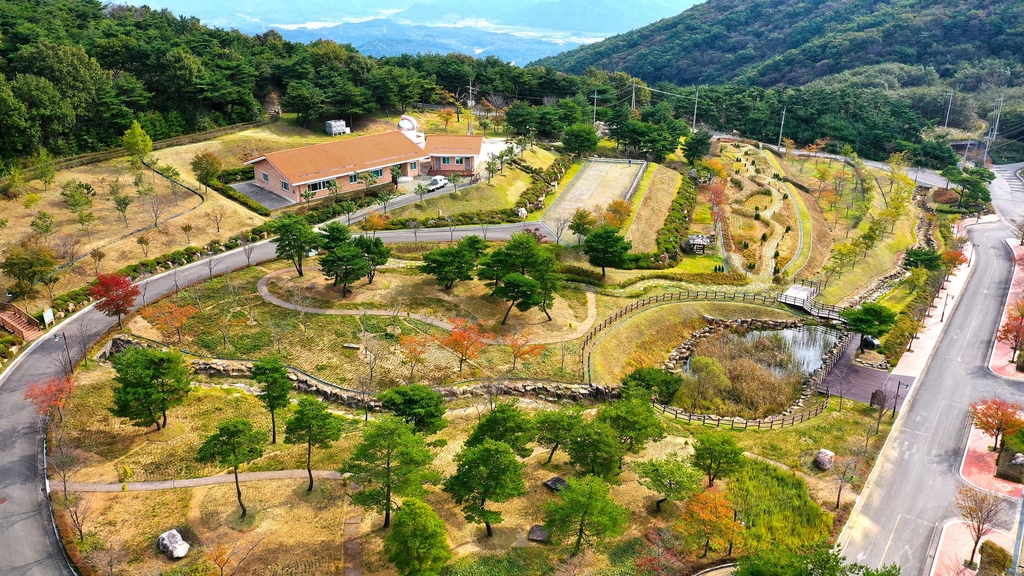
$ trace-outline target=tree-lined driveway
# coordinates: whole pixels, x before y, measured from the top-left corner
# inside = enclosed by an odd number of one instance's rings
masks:
[[[1004,221],[969,228],[970,241],[976,246],[969,280],[935,350],[931,361],[917,385],[917,391],[877,461],[873,479],[868,483],[840,541],[849,560],[874,567],[897,562],[908,576],[926,575],[930,568],[942,523],[958,516],[953,500],[956,488],[964,483],[958,473],[969,426],[969,403],[988,395],[1024,402],[1024,390],[1017,383],[995,376],[986,367],[1012,275],[1012,261],[1004,239],[1013,236],[1013,231]],[[991,186],[994,205],[1003,217],[1016,217],[1024,207],[1024,195],[1012,192],[1008,181],[1000,177]],[[1017,506],[1013,504],[1000,527],[1012,532],[1017,522]],[[931,184],[936,176],[928,174]]]

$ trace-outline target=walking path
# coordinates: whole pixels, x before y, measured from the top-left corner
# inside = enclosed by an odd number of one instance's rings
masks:
[[[176,480],[138,482],[127,482],[127,491],[149,491],[206,486],[235,482],[233,474],[226,473],[218,475],[196,478]],[[295,479],[308,479],[308,474],[306,470],[294,470],[251,472],[239,473],[239,482],[245,482],[268,480]],[[120,483],[80,482],[68,482],[67,489],[74,492],[122,492],[124,487]],[[313,470],[314,478],[340,480],[345,477],[337,471],[323,470]]]
[[[989,369],[996,374],[1003,377],[1018,380],[1024,380],[1024,373],[1018,372],[1013,361],[1014,354],[1009,344],[996,340],[993,345],[988,365]],[[1003,315],[1000,321],[1000,327],[1005,322],[1015,300],[1024,296],[1024,267],[1015,265],[1013,276],[1005,304]],[[1006,239],[1006,244],[1013,254],[1014,262],[1024,256],[1024,246],[1014,239]]]
[[[995,477],[998,453],[989,449],[992,438],[972,425],[964,455],[960,467],[960,474],[965,481],[977,488],[1015,499],[1020,499],[1024,490],[1024,485]]]
[[[268,284],[271,279],[277,276],[291,273],[291,269],[286,268],[271,273],[260,279],[257,284],[257,292],[268,302],[284,308],[306,313],[336,315],[344,315],[357,316],[363,315],[382,316],[390,316],[395,313],[390,310],[360,309],[328,309],[300,306],[286,301],[274,295],[269,291]],[[587,319],[579,323],[573,331],[567,334],[555,334],[544,336],[538,336],[531,341],[537,344],[548,344],[574,340],[583,337],[597,320],[597,306],[596,295],[590,291],[586,291],[587,305]],[[453,327],[449,322],[418,313],[405,312],[404,317],[414,319],[450,331]]]

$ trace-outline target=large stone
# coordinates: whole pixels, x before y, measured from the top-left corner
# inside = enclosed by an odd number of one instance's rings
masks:
[[[177,530],[173,529],[160,535],[157,540],[158,547],[169,559],[177,559],[186,556],[191,546],[181,537]]]
[[[543,483],[545,487],[554,492],[560,491],[568,486],[567,482],[561,477],[555,476],[548,480]]]
[[[1018,466],[1024,466],[1024,454],[1020,453],[1016,453],[1011,460],[1011,465]]]
[[[527,537],[529,541],[536,542],[547,542],[549,539],[549,534],[542,525],[533,525],[530,529]]]
[[[834,463],[834,452],[824,449],[820,449],[813,462],[813,463],[819,470],[826,471],[830,470]]]

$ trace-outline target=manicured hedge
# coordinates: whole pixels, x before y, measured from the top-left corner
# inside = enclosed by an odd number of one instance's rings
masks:
[[[227,198],[260,215],[268,218],[272,214],[268,209],[249,197],[239,192],[233,188],[214,179],[208,186]]]
[[[533,210],[532,206],[542,197],[546,196],[551,190],[553,185],[564,175],[573,162],[572,156],[567,155],[559,155],[549,167],[539,174],[537,169],[524,168],[524,163],[516,164],[531,176],[532,181],[529,187],[521,194],[516,206]]]
[[[684,176],[661,229],[658,232],[656,241],[657,251],[661,253],[666,253],[675,258],[680,249],[681,244],[689,234],[692,215],[696,206],[696,188],[694,184],[688,177]]]
[[[626,287],[644,280],[657,279],[676,281],[694,284],[717,285],[729,285],[738,286],[747,284],[748,280],[744,274],[736,272],[727,272],[682,273],[669,270],[664,270],[641,275],[622,281],[618,286]]]
[[[228,184],[251,180],[255,180],[254,167],[252,166],[242,166],[244,167],[222,170],[217,176],[217,180],[222,183]]]

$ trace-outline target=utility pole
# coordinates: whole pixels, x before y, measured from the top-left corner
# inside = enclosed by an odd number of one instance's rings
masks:
[[[784,125],[786,114],[787,108],[784,106],[782,113],[782,119],[780,125],[779,137],[778,140],[777,147],[781,149]]]
[[[951,108],[951,106],[955,90],[952,90],[950,95],[944,122],[944,128],[948,128],[948,124]]]
[[[697,87],[695,101],[693,118],[692,127],[693,130],[696,130],[697,114],[699,98],[699,87]]]
[[[598,97],[597,95],[597,91],[596,88],[594,94],[593,98],[594,102],[593,113],[593,123],[596,127],[596,113]]]
[[[473,125],[473,106],[475,105],[475,101],[473,99],[473,86],[472,79],[469,87],[469,93],[467,101],[469,118],[468,121],[468,129],[467,134],[471,135],[474,134]]]
[[[631,109],[635,111],[636,107],[635,96],[636,98],[636,85],[635,80],[632,85]]]
[[[1004,98],[1002,95],[997,101],[998,105],[997,112],[997,116],[990,132],[989,138],[986,139],[985,151],[982,160],[982,166],[986,166],[987,162],[989,149],[991,143],[998,134],[998,127],[1001,116],[1001,110]]]

